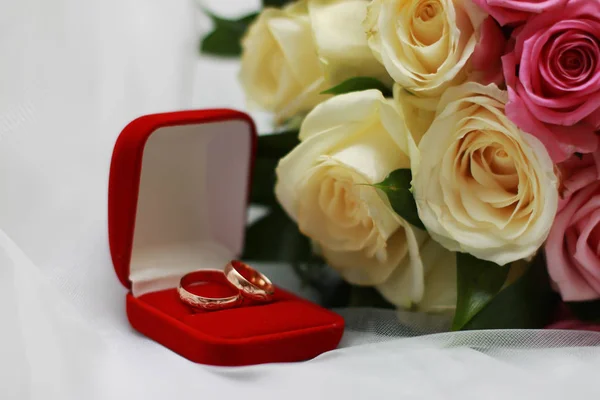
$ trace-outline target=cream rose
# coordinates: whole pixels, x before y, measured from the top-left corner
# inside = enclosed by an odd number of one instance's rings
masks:
[[[557,180],[552,162],[542,143],[534,137],[519,130],[506,116],[504,109],[509,96],[494,85],[485,86],[475,83],[467,83],[461,86],[449,89],[441,98],[435,120],[419,144],[421,156],[420,164],[413,171],[414,194],[420,217],[432,237],[450,250],[467,252],[479,258],[502,265],[534,255],[548,236],[558,205]]]
[[[413,93],[426,96],[440,95],[449,86],[462,83],[467,77],[468,62],[478,43],[479,28],[486,17],[470,0],[373,0],[368,9],[368,15],[363,25],[367,33],[369,46],[396,82]]]
[[[390,172],[400,168],[410,168],[410,154],[417,152],[414,143],[407,133],[401,114],[391,99],[385,99],[379,91],[369,90],[335,97],[317,106],[304,120],[300,133],[301,144],[280,161],[277,171],[276,195],[284,209],[298,223],[300,230],[317,244],[328,263],[340,272],[347,281],[360,285],[377,286],[388,299],[398,305],[407,307],[427,299],[433,310],[455,293],[455,278],[437,285],[444,288],[428,295],[424,285],[430,280],[445,279],[443,274],[432,273],[437,267],[452,269],[452,265],[446,265],[446,250],[434,244],[425,232],[412,227],[393,212],[385,196],[370,185],[383,181]],[[419,251],[424,246],[431,250],[431,262],[424,264]]]
[[[377,78],[387,83],[391,83],[391,78],[384,68],[372,53],[367,42],[367,36],[363,28],[362,23],[366,16],[368,1],[362,0],[309,0],[309,12],[319,57],[322,63],[328,83],[333,86],[347,79],[359,76],[365,76]]]
[[[277,120],[281,121],[298,113],[309,111],[317,104],[328,97],[319,93],[328,88],[315,46],[306,1],[299,1],[281,10],[269,8],[264,9],[249,29],[242,41],[242,50],[240,81],[250,106],[257,106],[265,110],[275,112]]]
[[[417,240],[421,265],[416,268],[411,265],[412,261],[410,257],[404,257],[388,278],[376,286],[378,290],[386,300],[399,307],[407,309],[412,307],[418,311],[437,313],[451,313],[455,310],[457,298],[456,275],[456,255],[443,247],[429,236],[426,232],[408,226],[404,229],[411,229]],[[422,278],[423,282],[423,295],[417,302],[408,296],[412,287],[420,287]]]
[[[395,101],[402,110],[406,124],[414,140],[418,144],[423,136],[429,128],[434,119],[439,101],[439,97],[419,97],[409,92],[400,85],[395,84],[393,92]]]

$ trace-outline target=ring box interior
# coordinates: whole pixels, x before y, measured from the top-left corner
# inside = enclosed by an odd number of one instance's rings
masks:
[[[149,115],[138,118],[125,127],[116,142],[110,168],[108,226],[110,247],[114,268],[121,283],[130,290],[126,297],[126,310],[131,325],[139,332],[192,361],[205,364],[230,366],[307,360],[337,347],[344,329],[343,319],[334,313],[277,287],[273,301],[268,303],[245,303],[240,307],[215,311],[195,311],[180,301],[177,290],[180,278],[187,273],[200,269],[221,269],[242,252],[251,174],[256,145],[256,132],[253,122],[246,114],[231,110],[201,110]]]

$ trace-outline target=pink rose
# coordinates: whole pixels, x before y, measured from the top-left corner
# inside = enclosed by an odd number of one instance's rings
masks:
[[[475,0],[473,1],[498,21],[502,26],[525,21],[532,15],[538,14],[564,5],[569,0]]]
[[[600,299],[600,151],[592,155],[588,154],[579,159],[575,156],[559,166],[562,183],[562,195],[563,199],[561,203],[545,247],[548,270],[551,278],[564,301],[584,301]]]
[[[554,322],[549,325],[545,327],[545,329],[568,330],[574,330],[593,331],[600,332],[600,324],[596,323],[592,323],[579,320],[575,317],[571,311],[567,308],[565,304],[561,304],[558,309],[558,311]]]
[[[580,0],[570,0],[564,8],[533,17],[513,34],[514,49],[502,58],[509,95],[506,113],[521,129],[532,134],[543,142],[555,163],[563,161],[576,152],[585,153],[594,152],[598,146],[598,136],[596,132],[600,127],[600,1]]]
[[[487,17],[481,25],[480,30],[480,37],[477,45],[471,57],[471,64],[474,71],[471,77],[474,80],[485,85],[494,83],[500,87],[504,82],[504,78],[501,58],[507,47],[507,41],[504,36],[501,29],[495,20],[491,17]]]
[[[580,321],[576,319],[560,321],[546,327],[546,329],[561,330],[568,330],[589,331],[600,332],[600,324],[597,324]]]

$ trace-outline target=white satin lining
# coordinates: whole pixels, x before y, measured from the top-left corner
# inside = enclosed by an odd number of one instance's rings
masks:
[[[132,283],[132,291],[135,297],[152,291],[176,287],[181,276],[189,272],[200,269],[222,269],[228,262],[242,251],[246,218],[246,207],[251,149],[250,127],[244,120],[227,121],[168,127],[161,128],[152,133],[144,148],[143,160],[129,278]]]

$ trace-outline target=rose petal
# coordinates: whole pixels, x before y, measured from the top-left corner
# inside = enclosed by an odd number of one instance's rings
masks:
[[[552,131],[534,117],[528,110],[526,105],[519,96],[515,93],[513,89],[509,87],[509,91],[510,100],[506,107],[506,115],[520,128],[525,131],[536,136],[545,146],[553,161],[560,162],[565,160],[577,150],[573,147],[572,149],[566,149],[560,145]]]
[[[600,209],[597,208],[600,202],[596,201],[597,204],[595,204],[596,210],[585,217],[585,220],[581,220],[582,224],[577,241],[576,251],[573,255],[574,259],[579,262],[581,268],[589,273],[590,279],[587,281],[597,289],[600,294],[600,259],[595,251],[597,246],[597,242],[593,250],[590,247],[589,239],[592,231],[600,222]]]
[[[503,25],[511,24],[525,21],[533,14],[537,14],[557,8],[565,4],[568,0],[475,0],[473,1],[490,14]]]
[[[570,202],[562,211],[557,214],[545,247],[548,270],[551,278],[557,285],[563,300],[568,301],[584,301],[596,299],[600,296],[600,293],[593,289],[589,283],[585,280],[571,256],[566,250],[564,243],[565,239],[565,233],[570,225],[572,217],[581,206],[594,191],[597,187],[588,187],[581,192],[574,196]]]
[[[488,17],[481,26],[480,39],[472,55],[471,62],[474,69],[480,71],[484,72],[483,77],[479,80],[483,84],[487,84],[492,83],[501,84],[503,80],[502,73],[502,64],[501,60],[506,44],[506,40],[499,26],[492,17]]]

